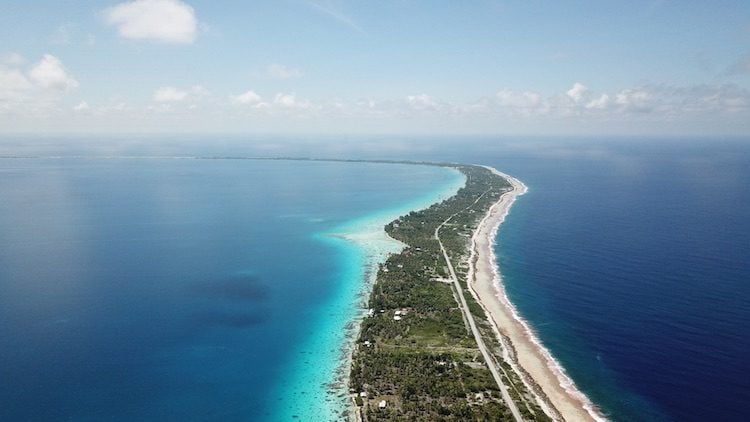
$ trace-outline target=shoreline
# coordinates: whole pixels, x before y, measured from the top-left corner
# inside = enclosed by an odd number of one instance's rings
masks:
[[[517,197],[527,192],[527,187],[520,181],[491,167],[483,166],[495,174],[505,178],[514,189],[502,195],[498,201],[492,205],[480,222],[471,238],[470,265],[468,284],[470,292],[481,306],[504,347],[504,358],[521,375],[524,382],[535,395],[540,405],[557,419],[572,421],[603,421],[607,420],[585,394],[579,390],[560,364],[543,345],[530,325],[523,319],[507,296],[494,251],[497,234]]]
[[[460,179],[448,183],[440,189],[434,191],[410,203],[401,205],[394,209],[383,210],[379,213],[350,221],[326,233],[320,233],[321,236],[339,240],[354,247],[363,258],[363,274],[359,279],[361,283],[357,289],[355,300],[356,311],[346,325],[344,337],[338,348],[340,356],[337,361],[332,382],[326,385],[327,396],[339,402],[340,406],[334,405],[329,416],[358,422],[362,420],[354,399],[349,392],[349,385],[353,354],[357,346],[356,342],[360,332],[362,322],[367,315],[367,302],[376,283],[379,265],[383,264],[390,255],[399,253],[409,246],[390,236],[384,229],[385,225],[397,219],[402,215],[426,209],[433,205],[454,196],[466,183],[465,176],[456,170]]]
[[[407,245],[387,235],[384,226],[405,213],[427,208],[433,204],[454,196],[459,189],[465,185],[465,177],[458,171],[451,171],[442,184],[430,185],[431,189],[421,191],[405,203],[396,203],[389,207],[344,221],[338,225],[312,234],[317,241],[326,243],[336,250],[337,265],[343,269],[340,290],[332,298],[318,318],[334,322],[326,325],[329,332],[308,338],[299,344],[299,350],[304,352],[291,359],[288,369],[288,382],[281,386],[278,396],[295,394],[296,401],[291,405],[282,401],[272,408],[273,420],[292,420],[300,417],[323,421],[350,420],[355,413],[349,390],[349,380],[353,352],[362,322],[367,314],[367,303],[376,280],[379,265],[391,255],[401,252]],[[316,362],[311,364],[310,355],[316,356]]]

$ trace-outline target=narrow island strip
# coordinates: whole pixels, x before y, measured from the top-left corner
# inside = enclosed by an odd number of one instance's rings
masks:
[[[466,175],[466,184],[453,196],[424,210],[411,212],[386,225],[385,230],[389,236],[405,245],[400,253],[392,254],[378,267],[368,302],[369,307],[351,351],[348,381],[352,405],[349,414],[356,421],[425,420],[605,421],[605,417],[575,385],[541,342],[527,322],[522,319],[506,295],[494,252],[498,229],[518,196],[528,190],[519,180],[486,166],[394,160],[340,159],[285,157],[188,157],[196,159],[228,159],[306,161],[427,165],[453,168]]]
[[[587,397],[579,391],[520,316],[505,294],[493,249],[498,229],[516,198],[526,192],[526,187],[519,181],[488,166],[449,164],[432,164],[455,168],[466,175],[466,185],[451,198],[420,211],[414,211],[386,225],[388,235],[406,245],[400,253],[391,255],[379,266],[364,319],[352,354],[349,382],[353,406],[352,419],[359,421],[404,420],[564,420],[571,421],[604,420]]]

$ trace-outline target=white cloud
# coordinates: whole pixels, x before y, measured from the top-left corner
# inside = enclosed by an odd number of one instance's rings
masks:
[[[209,90],[200,85],[196,85],[187,90],[180,89],[171,86],[159,87],[154,93],[152,97],[153,101],[162,103],[175,102],[181,102],[190,99],[199,99],[207,96],[211,94]]]
[[[583,100],[588,91],[588,88],[582,84],[578,82],[576,82],[571,89],[569,89],[566,93],[567,96],[577,103]]]
[[[540,93],[529,91],[520,92],[508,89],[504,89],[496,93],[495,98],[497,104],[507,112],[513,114],[528,115],[546,113],[549,108],[549,104]]]
[[[307,109],[311,107],[311,103],[308,101],[303,99],[303,100],[298,99],[295,94],[289,94],[279,93],[274,97],[273,104],[287,108],[298,108]]]
[[[285,107],[292,107],[296,106],[297,102],[295,94],[288,94],[278,93],[274,98],[274,103]]]
[[[666,85],[644,85],[622,89],[613,93],[594,93],[582,84],[578,83],[563,93],[544,97],[537,93],[529,91],[523,92],[504,90],[497,93],[495,97],[496,114],[508,116],[540,117],[567,117],[575,115],[585,119],[610,119],[628,121],[643,119],[650,121],[678,121],[682,119],[689,121],[711,115],[717,116],[721,115],[726,116],[750,111],[750,91],[733,84],[715,85],[672,86]],[[493,107],[493,102],[480,101],[471,107],[460,108],[468,113],[475,113],[491,111]]]
[[[90,106],[89,105],[86,101],[82,101],[74,107],[73,106],[73,110],[77,112],[81,112],[90,110]]]
[[[70,76],[60,60],[53,55],[45,54],[40,62],[35,65],[29,72],[29,79],[34,83],[42,88],[63,91],[78,88],[78,83],[74,78]]]
[[[52,55],[46,54],[26,72],[19,65],[12,65],[0,64],[0,112],[5,111],[20,112],[27,108],[31,108],[39,110],[56,102],[62,94],[78,87],[78,83],[67,71],[60,60]],[[17,59],[9,62],[18,63],[23,60]]]
[[[644,88],[639,87],[637,88],[624,89],[616,94],[614,102],[618,105],[625,111],[646,112],[651,111],[653,106],[652,101],[652,95]]]
[[[284,113],[316,111],[332,111],[335,107],[331,105],[329,110],[324,110],[323,106],[315,104],[305,98],[299,98],[295,93],[278,93],[274,95],[272,99],[266,100],[254,91],[250,90],[242,94],[230,96],[231,102],[237,105],[245,106],[249,106],[255,109],[262,109],[270,115],[280,112]]]
[[[250,90],[242,94],[232,97],[233,100],[237,103],[247,105],[256,106],[262,103],[262,97],[253,91]]]
[[[543,100],[541,95],[535,92],[527,91],[523,92],[519,92],[507,89],[504,89],[495,94],[500,105],[503,106],[520,107],[529,108],[538,106],[542,104]]]
[[[585,106],[585,108],[590,109],[602,110],[607,108],[610,102],[610,97],[606,94],[602,94],[601,96],[588,102]]]
[[[153,96],[153,100],[157,102],[178,102],[184,100],[188,97],[188,92],[172,87],[168,86],[159,88],[154,92]]]
[[[170,43],[191,44],[197,36],[197,20],[194,9],[189,5],[179,0],[133,0],[133,1],[121,3],[105,11],[105,18],[107,23],[117,27],[118,33],[124,38],[136,40],[149,40]]]
[[[197,129],[239,128],[285,132],[293,128],[310,131],[314,128],[380,129],[401,128],[418,132],[427,128],[438,128],[448,131],[475,130],[490,133],[514,132],[545,133],[596,133],[600,131],[616,134],[641,133],[684,133],[695,130],[748,134],[750,123],[750,90],[736,84],[679,86],[659,84],[647,84],[603,91],[586,88],[582,82],[561,87],[557,92],[506,89],[472,101],[461,101],[419,93],[381,98],[328,98],[309,100],[295,93],[281,92],[263,97],[251,90],[227,97],[208,97],[211,93],[202,86],[163,86],[153,92],[153,101],[125,104],[123,98],[113,98],[107,103],[88,104],[79,97],[66,103],[62,94],[73,88],[66,79],[74,79],[65,72],[65,77],[47,77],[55,72],[41,72],[46,66],[65,70],[60,63],[45,56],[38,64],[12,66],[0,63],[0,127],[15,128],[20,116],[28,122],[50,122],[64,127],[71,122],[127,129],[135,122],[158,129],[184,124]],[[34,71],[48,76],[31,76]]]
[[[708,113],[728,113],[733,114],[744,111],[750,110],[750,91],[733,84],[727,84],[718,86],[704,85],[677,88],[673,87],[656,87],[652,89],[660,95],[669,99],[668,106],[685,112]]]
[[[272,64],[267,67],[266,72],[269,77],[276,79],[294,79],[299,78],[303,76],[303,72],[298,69],[289,67],[282,64]]]
[[[211,91],[206,88],[200,85],[194,85],[190,90],[190,94],[195,97],[202,97],[206,96],[211,95]]]
[[[577,116],[581,119],[610,119],[628,121],[643,119],[654,121],[664,120],[675,121],[695,115],[727,115],[750,111],[750,91],[735,85],[697,85],[689,86],[645,85],[627,88],[611,93],[597,93],[590,90],[581,83],[577,83],[566,91],[548,96],[532,91],[518,91],[507,89],[497,92],[493,99],[484,98],[469,104],[440,103],[444,106],[436,111],[457,110],[465,116],[523,117],[527,119],[547,119]]]
[[[406,100],[409,106],[417,110],[437,110],[440,106],[439,102],[433,97],[426,94],[419,94],[417,95],[411,95],[406,97]]]
[[[28,79],[20,70],[16,69],[0,67],[0,101],[18,101],[23,99],[28,96],[29,92],[33,87],[33,84]]]

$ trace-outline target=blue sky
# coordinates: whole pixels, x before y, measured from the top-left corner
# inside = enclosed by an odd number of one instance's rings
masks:
[[[80,1],[0,1],[0,132],[73,133],[137,132],[142,133],[333,133],[553,135],[750,135],[750,4],[746,1],[465,1],[363,1],[286,0],[237,2],[176,0]]]

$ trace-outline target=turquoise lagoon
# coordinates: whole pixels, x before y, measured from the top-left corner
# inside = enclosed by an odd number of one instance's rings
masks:
[[[400,244],[383,236],[382,225],[411,210],[423,208],[453,194],[465,181],[456,170],[426,166],[364,163],[146,158],[0,158],[0,233],[3,240],[0,252],[0,367],[0,420],[293,420],[338,420],[346,407],[346,354],[365,304],[372,269]]]

